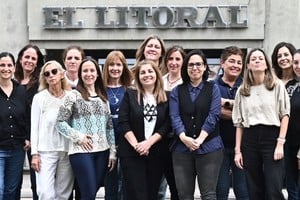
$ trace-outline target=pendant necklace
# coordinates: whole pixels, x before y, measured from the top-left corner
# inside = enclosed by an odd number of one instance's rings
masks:
[[[117,90],[114,94],[113,89],[114,88],[110,88],[111,93],[112,95],[113,101],[111,103],[114,105],[118,104],[119,100],[119,98],[117,97],[119,89],[121,88],[119,86]]]
[[[170,81],[168,76],[167,82],[168,80],[169,88],[172,88],[173,84],[180,80],[182,78],[180,77],[177,79],[173,81]]]

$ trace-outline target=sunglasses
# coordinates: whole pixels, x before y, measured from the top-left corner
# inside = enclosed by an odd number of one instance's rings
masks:
[[[43,74],[45,77],[49,77],[51,75],[49,74],[56,75],[58,73],[58,69],[53,69],[49,71],[45,71]]]

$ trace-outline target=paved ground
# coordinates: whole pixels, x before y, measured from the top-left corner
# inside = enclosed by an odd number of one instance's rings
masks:
[[[28,200],[32,199],[31,191],[30,186],[30,182],[29,175],[28,171],[25,171],[23,177],[23,182],[21,194],[21,200]],[[104,200],[104,190],[105,189],[101,188],[98,193],[97,196],[97,200]],[[196,189],[195,196],[195,200],[200,200],[200,196],[199,191],[200,190]],[[232,190],[230,190],[229,200],[235,200],[234,195]],[[170,200],[170,195],[168,191],[166,199]],[[285,197],[287,197],[286,191],[284,190]]]

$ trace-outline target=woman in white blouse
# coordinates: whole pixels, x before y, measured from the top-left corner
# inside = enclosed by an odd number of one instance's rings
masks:
[[[66,94],[70,92],[71,88],[68,83],[64,75],[64,71],[61,65],[55,61],[49,61],[41,68],[40,79],[39,93],[36,94],[33,99],[31,115],[31,147],[32,161],[31,166],[36,172],[37,191],[39,199],[43,200],[47,199],[52,200],[57,199],[61,200],[68,199],[72,190],[73,182],[73,175],[68,155],[68,141],[63,136],[59,134],[55,128],[56,120],[60,106],[65,98]]]

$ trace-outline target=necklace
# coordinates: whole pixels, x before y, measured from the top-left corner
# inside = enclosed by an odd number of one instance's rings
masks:
[[[118,88],[114,94],[113,88],[109,88],[111,95],[112,93],[111,99],[110,103],[114,105],[118,104],[119,103],[119,99],[117,95],[118,95],[118,92],[121,87],[118,87]]]
[[[61,98],[65,95],[65,91],[63,89],[61,92],[57,93],[57,94],[51,91],[49,91],[51,95],[57,98]]]
[[[169,76],[167,79],[169,86],[169,87],[173,87],[171,86],[182,78],[180,76],[179,78],[174,80],[175,81],[170,81]]]

